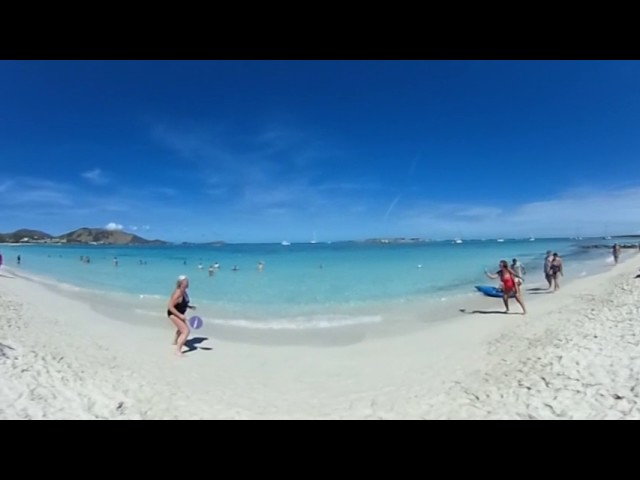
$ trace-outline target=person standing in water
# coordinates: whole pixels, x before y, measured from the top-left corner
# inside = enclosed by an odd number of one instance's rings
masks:
[[[616,266],[619,262],[619,260],[621,249],[619,244],[615,243],[613,246],[612,250],[613,260],[614,258],[614,263]]]
[[[21,256],[22,255],[18,254],[17,259],[17,265],[20,266],[21,264]]]
[[[183,356],[182,350],[188,338],[190,331],[187,321],[186,313],[188,309],[196,310],[195,306],[190,305],[190,299],[187,291],[189,287],[189,280],[187,276],[182,275],[177,278],[176,288],[170,298],[167,311],[167,315],[177,329],[175,335],[173,345],[176,345],[176,355]]]
[[[505,307],[505,313],[509,313],[509,299],[513,294],[516,300],[522,308],[522,313],[524,316],[527,312],[523,301],[521,297],[520,289],[517,280],[521,279],[509,266],[507,261],[501,260],[499,264],[499,270],[494,274],[489,274],[485,269],[485,275],[491,279],[497,279],[499,278],[502,283],[503,296],[503,300]]]

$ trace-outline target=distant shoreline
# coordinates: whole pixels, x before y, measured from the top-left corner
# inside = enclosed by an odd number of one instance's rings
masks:
[[[0,234],[0,245],[13,247],[38,245],[43,246],[81,246],[85,247],[102,246],[193,246],[200,247],[204,246],[221,247],[227,245],[278,245],[282,242],[229,242],[221,240],[202,242],[151,240],[145,239],[123,231],[110,231],[103,229],[92,229],[83,228],[57,237],[38,231],[38,235],[24,237],[19,241],[14,240],[28,230],[21,230],[7,234]],[[498,238],[439,239],[415,237],[381,237],[376,238],[341,240],[314,243],[303,241],[297,242],[293,241],[290,245],[345,244],[392,245],[419,245],[456,242],[461,244],[468,243],[489,243],[498,241]],[[529,238],[512,238],[504,237],[504,243],[531,241],[564,240],[588,241],[593,240],[594,244],[582,245],[582,249],[610,248],[614,244],[603,244],[595,243],[596,240],[615,241],[619,239],[640,239],[640,235],[617,235],[607,239],[599,236],[579,238],[555,237],[540,237],[533,240]],[[90,241],[78,238],[78,235],[105,238],[98,241]],[[624,249],[638,248],[636,243],[625,243],[620,245]]]

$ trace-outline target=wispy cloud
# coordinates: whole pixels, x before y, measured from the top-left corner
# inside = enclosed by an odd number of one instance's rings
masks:
[[[384,216],[384,221],[388,221],[387,220],[390,214],[399,201],[401,197],[401,195],[397,195],[391,203],[388,208]]]
[[[108,177],[105,174],[100,168],[95,168],[95,169],[88,171],[82,173],[81,176],[90,182],[96,185],[106,185],[109,181]]]
[[[161,192],[145,187],[138,188],[117,186],[108,192],[96,193],[94,189],[83,188],[81,184],[72,185],[33,177],[18,177],[0,184],[0,210],[10,226],[16,228],[31,227],[49,229],[54,233],[71,230],[83,226],[95,227],[104,225],[112,229],[122,229],[125,223],[144,225],[140,229],[149,230],[148,223],[168,218],[178,218],[181,209],[168,198],[169,191]],[[120,222],[112,222],[113,217],[125,220]]]
[[[12,183],[8,181],[3,181],[5,182],[0,183],[0,194],[6,192],[11,187]]]
[[[199,170],[197,177],[202,179],[202,191],[215,199],[216,205],[223,201],[227,211],[233,211],[247,215],[283,215],[304,212],[313,215],[324,209],[347,207],[351,199],[371,187],[371,182],[360,185],[356,182],[336,181],[335,176],[327,179],[323,161],[332,162],[337,151],[307,132],[280,126],[272,126],[254,134],[234,135],[219,128],[209,130],[201,129],[182,131],[162,126],[153,131],[154,138],[170,149],[178,158],[191,164],[191,168]]]
[[[128,228],[132,231],[136,231],[140,230],[147,231],[151,229],[152,228],[148,225],[146,225],[140,226],[132,225]]]
[[[30,178],[19,178],[12,181],[6,182],[0,185],[0,206],[16,208],[25,207],[25,208],[43,206],[49,207],[62,206],[69,206],[73,205],[73,200],[70,188],[66,185],[45,180]]]
[[[605,233],[616,234],[634,233],[640,231],[640,187],[621,190],[601,190],[597,189],[570,191],[556,198],[517,205],[496,206],[490,205],[477,206],[454,204],[439,204],[431,203],[414,206],[404,212],[403,223],[409,227],[420,228],[426,235],[433,231],[436,235],[499,236],[544,236],[549,235],[572,236],[577,234],[598,236]]]
[[[463,217],[476,218],[485,219],[498,217],[503,211],[502,209],[494,207],[470,207],[457,212],[457,215]]]

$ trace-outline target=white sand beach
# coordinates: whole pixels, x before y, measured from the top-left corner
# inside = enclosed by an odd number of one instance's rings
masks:
[[[600,275],[574,281],[554,294],[526,294],[528,316],[487,313],[501,310],[501,301],[478,296],[469,301],[467,311],[446,322],[424,323],[424,327],[405,334],[371,335],[350,329],[338,329],[317,345],[311,340],[274,343],[256,340],[265,332],[254,332],[243,340],[211,327],[192,332],[194,350],[182,358],[175,357],[170,342],[173,333],[167,321],[159,320],[156,326],[125,321],[70,295],[62,295],[41,284],[3,272],[0,281],[0,419],[626,419],[640,419],[640,278],[635,279],[640,265],[640,254],[623,254],[625,262]],[[514,302],[512,312],[521,311]]]

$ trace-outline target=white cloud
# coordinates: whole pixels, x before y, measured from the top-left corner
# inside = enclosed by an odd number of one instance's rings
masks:
[[[80,175],[90,182],[99,185],[103,185],[108,183],[108,179],[102,170],[98,168],[94,169],[83,173]]]
[[[138,227],[136,226],[131,226],[129,227],[131,231],[137,231],[138,229]]]
[[[457,236],[512,236],[525,237],[531,235],[540,237],[547,236],[573,236],[577,234],[591,236],[626,234],[637,232],[640,225],[640,187],[614,190],[590,190],[570,191],[559,197],[552,199],[511,206],[507,205],[494,206],[490,205],[455,205],[423,204],[405,212],[403,223],[408,227],[419,228],[427,234]]]
[[[106,230],[115,231],[123,230],[123,225],[112,222],[110,223],[108,223],[105,227]]]

